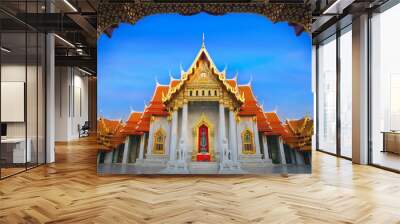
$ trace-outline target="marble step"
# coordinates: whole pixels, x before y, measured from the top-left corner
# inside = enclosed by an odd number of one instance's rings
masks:
[[[219,168],[219,164],[216,162],[191,162],[190,164],[189,162],[189,167],[190,173],[194,173],[209,174],[213,174],[218,173]]]

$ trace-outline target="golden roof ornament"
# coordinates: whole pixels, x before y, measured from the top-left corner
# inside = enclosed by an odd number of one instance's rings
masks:
[[[202,48],[205,48],[205,35],[203,31],[202,36]]]
[[[181,64],[180,62],[180,67],[181,79],[182,77],[185,72],[183,68],[182,62]]]
[[[227,71],[227,66],[226,64],[222,72],[225,76]]]
[[[253,77],[251,74],[248,84],[247,82],[247,86],[251,86],[252,85]]]

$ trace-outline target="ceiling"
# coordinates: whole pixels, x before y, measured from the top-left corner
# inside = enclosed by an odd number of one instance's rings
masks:
[[[340,29],[349,24],[351,25],[352,17],[365,13],[371,12],[382,5],[391,0],[313,0],[312,9],[313,17],[313,21],[311,31],[313,36],[314,44],[319,39],[323,38],[332,34],[332,32],[336,32],[336,28]]]
[[[44,47],[44,36],[40,36],[40,33],[49,32],[56,34],[55,41],[56,66],[77,66],[96,75],[97,58],[96,43],[97,39],[96,35],[97,15],[97,0],[55,0],[47,1],[47,6],[45,0],[25,1],[19,0],[1,0],[0,5],[0,21],[2,33],[2,45],[12,51],[7,54],[7,60],[12,61],[24,60],[25,54],[28,61],[32,58],[36,57],[36,51],[41,51]]]

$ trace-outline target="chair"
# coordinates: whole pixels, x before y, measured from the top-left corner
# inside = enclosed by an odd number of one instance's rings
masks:
[[[79,124],[78,126],[79,136],[79,138],[84,137],[90,136],[89,135],[90,125],[89,121],[85,121],[84,125],[81,128]]]

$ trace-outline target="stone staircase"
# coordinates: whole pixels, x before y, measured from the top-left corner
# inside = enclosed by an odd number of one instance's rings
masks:
[[[192,174],[218,174],[219,168],[219,164],[216,162],[191,162],[188,164],[189,168],[189,172]]]

